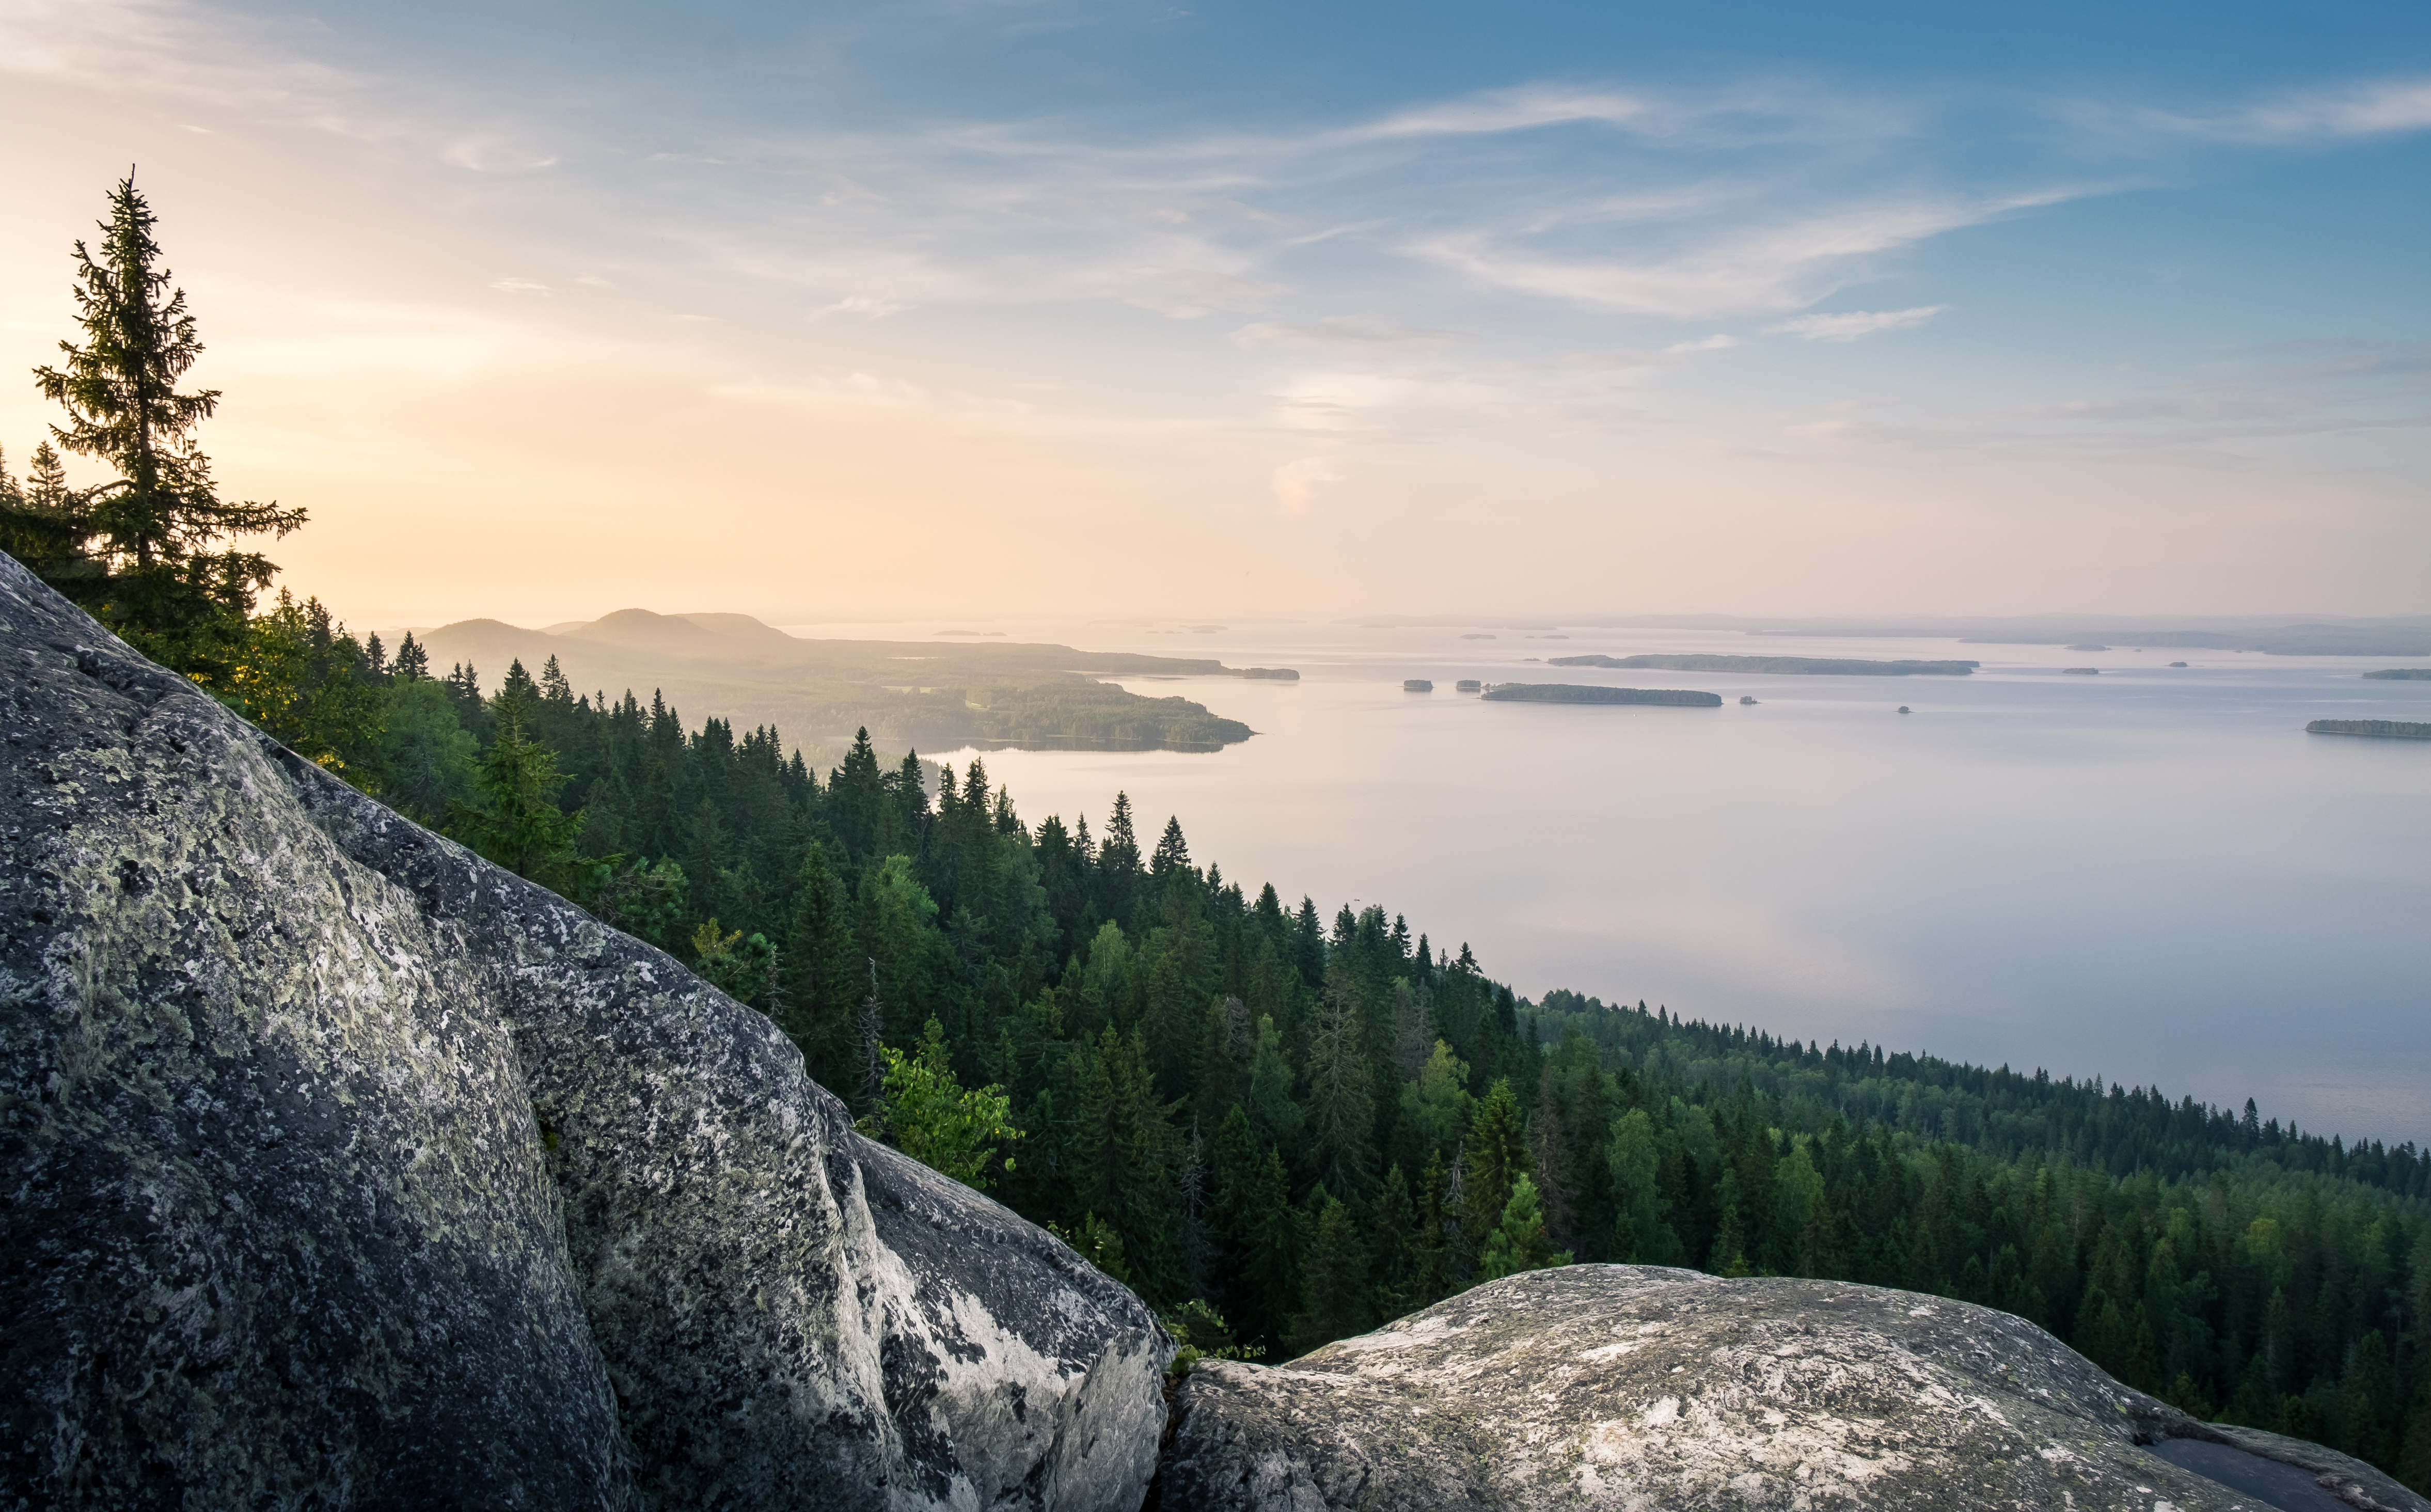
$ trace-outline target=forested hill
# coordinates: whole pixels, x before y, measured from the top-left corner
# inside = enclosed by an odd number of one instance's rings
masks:
[[[2431,1167],[2417,1147],[2354,1146],[2157,1093],[1956,1065],[1873,1047],[1821,1047],[1558,993],[1528,1005],[1461,948],[1441,951],[1381,906],[1331,913],[1194,859],[1179,820],[1145,829],[1118,795],[1096,830],[1080,815],[1026,819],[977,760],[935,784],[915,756],[882,764],[865,738],[822,775],[767,727],[741,733],[714,718],[689,732],[663,703],[597,702],[514,669],[501,693],[392,671],[347,776],[676,955],[777,1022],[877,1134],[1059,1231],[1188,1329],[1192,1345],[1290,1354],[1414,1310],[1484,1279],[1577,1258],[1844,1278],[1983,1302],[2032,1318],[2122,1378],[2200,1413],[2326,1440],[2431,1488]]]
[[[2289,1169],[2337,1176],[2414,1198],[2431,1198],[2431,1151],[2324,1136],[2262,1117],[2251,1098],[2240,1114],[2146,1088],[1991,1069],[1869,1045],[1816,1047],[1741,1027],[1711,1024],[1554,990],[1531,1014],[1538,1033],[1551,1041],[1575,1031],[1643,1067],[1689,1083],[1726,1085],[1741,1081],[1781,1099],[1811,1123],[1819,1111],[1878,1121],[1920,1137],[1948,1139],[2007,1160],[2037,1151],[2063,1154],[2077,1165],[2126,1178],[2149,1172],[2174,1179],[2255,1159]]]

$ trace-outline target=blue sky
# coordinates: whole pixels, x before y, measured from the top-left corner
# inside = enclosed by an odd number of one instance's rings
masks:
[[[2431,13],[2419,7],[2053,7],[1982,16],[1957,8],[1037,5],[210,7],[167,0],[0,0],[0,158],[16,191],[0,250],[0,360],[38,361],[65,318],[64,249],[126,161],[139,160],[231,400],[208,440],[226,478],[316,511],[282,560],[360,617],[573,616],[625,604],[851,616],[970,607],[1303,613],[1498,611],[2423,613],[2431,539],[2424,483]],[[0,445],[20,461],[42,416],[32,395],[0,389]]]

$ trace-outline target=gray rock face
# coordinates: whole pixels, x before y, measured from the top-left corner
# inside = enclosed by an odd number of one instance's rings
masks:
[[[1159,1508],[1316,1512],[1323,1508],[1604,1508],[1668,1512],[1690,1508],[2054,1508],[2214,1512],[2266,1504],[2141,1447],[2176,1436],[2225,1443],[2229,1436],[2117,1383],[2038,1328],[2004,1313],[1918,1295],[1843,1284],[1777,1279],[1727,1280],[1654,1267],[1583,1266],[1529,1273],[1480,1286],[1367,1336],[1340,1341],[1284,1367],[1200,1364],[1180,1391],[1178,1428],[1159,1475]],[[2346,1456],[2269,1436],[2240,1435],[2233,1447],[2300,1467],[2351,1507],[2425,1512],[2431,1505]]]
[[[1139,1301],[1008,1210],[859,1137],[775,1028],[653,949],[394,815],[255,732],[184,680],[150,665],[0,556],[0,1505],[1134,1508],[1154,1465],[1169,1343]]]

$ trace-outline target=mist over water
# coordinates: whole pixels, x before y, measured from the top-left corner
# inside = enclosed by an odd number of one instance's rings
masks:
[[[1568,640],[1300,624],[1174,634],[1129,625],[997,623],[1014,638],[1299,668],[1300,682],[1127,680],[1141,694],[1181,693],[1261,732],[1219,753],[981,752],[1027,821],[1086,813],[1096,832],[1117,788],[1132,796],[1145,846],[1178,814],[1197,862],[1320,907],[1376,902],[1533,998],[1554,986],[1827,1042],[1866,1040],[1981,1063],[2153,1085],[2347,1135],[2396,1140],[2431,1136],[2431,744],[2305,735],[2314,717],[2431,719],[2431,683],[2358,680],[2389,659],[2295,658],[2176,649],[2110,650],[1668,630],[1569,631]],[[1965,679],[1760,676],[1531,666],[1524,659],[1597,651],[1978,659],[1984,669]],[[1491,704],[1451,691],[1459,678],[1707,689],[1725,697],[1720,709]],[[911,627],[817,627],[815,633],[911,637]],[[1433,694],[1404,693],[1403,678],[1433,679]]]

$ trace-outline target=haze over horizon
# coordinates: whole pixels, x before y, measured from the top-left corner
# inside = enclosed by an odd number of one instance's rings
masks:
[[[736,0],[692,8],[4,0],[0,20],[0,158],[12,192],[0,240],[0,367],[31,368],[73,330],[67,252],[131,160],[211,351],[193,377],[227,395],[202,438],[230,493],[309,507],[313,525],[275,550],[291,582],[358,624],[588,619],[617,606],[746,611],[777,623],[946,615],[1723,613],[1769,615],[2423,613],[2431,542],[2424,435],[2431,359],[2420,265],[2431,112],[2431,15],[2396,7],[2054,8],[2026,20],[1886,6],[1855,11],[1217,8],[1198,12],[1095,0],[800,8]],[[0,445],[17,465],[53,416],[27,382],[0,385]]]

